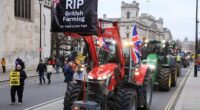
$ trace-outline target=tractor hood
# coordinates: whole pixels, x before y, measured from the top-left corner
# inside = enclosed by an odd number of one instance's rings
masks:
[[[114,72],[114,70],[118,65],[114,63],[110,63],[102,65],[101,65],[92,69],[89,73],[89,79],[95,79],[102,80],[107,78],[108,76],[113,74]]]

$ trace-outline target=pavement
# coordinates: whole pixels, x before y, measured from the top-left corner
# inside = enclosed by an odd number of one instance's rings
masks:
[[[31,77],[38,76],[38,73],[36,73],[36,69],[35,68],[31,68],[29,69],[25,69],[27,76],[27,77]],[[9,80],[10,71],[5,72],[7,73],[2,73],[1,71],[0,75],[0,82],[4,82]]]
[[[36,68],[28,68],[30,69],[25,69],[28,79],[30,77],[32,77],[38,76],[38,74],[36,71]],[[0,72],[0,82],[10,81],[9,80],[10,71],[8,71],[5,73]],[[61,72],[62,71],[60,67],[59,72]],[[55,73],[55,72],[54,71],[54,73]]]
[[[188,79],[185,84],[183,89],[174,108],[174,110],[200,110],[200,72],[198,72],[198,76],[196,77],[194,77],[194,71],[193,68],[189,75]]]

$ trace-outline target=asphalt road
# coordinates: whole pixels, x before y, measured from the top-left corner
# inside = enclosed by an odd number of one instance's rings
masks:
[[[64,81],[64,78],[62,73],[58,73],[60,74],[56,74],[52,75],[52,84],[50,85],[37,85],[39,84],[38,77],[27,79],[25,85],[26,83],[24,90],[23,104],[21,105],[17,104],[13,105],[10,105],[11,101],[10,100],[10,88],[8,84],[8,82],[4,82],[0,84],[0,110],[21,110],[46,102],[57,98],[60,97],[64,96],[64,95],[66,88],[66,84],[62,81]]]
[[[26,108],[30,108],[31,107],[42,103],[47,102],[51,100],[56,99],[63,96],[66,89],[66,84],[62,81],[64,80],[63,75],[61,72],[60,74],[56,75],[58,74],[53,75],[52,80],[52,84],[50,85],[38,85],[39,81],[38,82],[38,77],[34,77],[27,80],[26,79],[26,83],[24,93],[23,104],[21,105],[18,104],[14,105],[10,105],[10,88],[7,82],[0,83],[0,110],[22,110]],[[165,110],[166,107],[180,83],[183,79],[188,71],[190,67],[186,68],[182,68],[182,74],[179,78],[178,76],[177,85],[178,86],[171,88],[172,89],[168,92],[163,92],[156,90],[154,90],[153,95],[151,110]]]
[[[166,107],[173,95],[177,88],[179,87],[180,83],[186,75],[187,72],[189,71],[190,67],[186,67],[188,68],[182,68],[181,71],[182,72],[180,77],[178,77],[177,82],[177,83],[176,87],[172,87],[169,92],[163,92],[158,90],[154,90],[153,92],[153,96],[152,101],[151,110],[165,110]],[[174,103],[176,103],[175,101]]]

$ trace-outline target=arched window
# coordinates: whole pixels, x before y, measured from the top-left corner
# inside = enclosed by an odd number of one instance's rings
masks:
[[[131,18],[130,17],[130,12],[128,10],[127,15],[127,19]]]
[[[14,12],[15,17],[24,19],[29,20],[31,20],[31,1],[33,0],[15,0],[14,3],[14,10],[15,14]]]
[[[126,37],[129,38],[129,33],[126,33]]]

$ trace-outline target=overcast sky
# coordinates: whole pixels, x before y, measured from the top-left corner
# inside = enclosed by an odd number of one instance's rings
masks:
[[[139,5],[140,11],[140,16],[142,12],[143,13],[148,13],[154,16],[155,16],[156,19],[160,18],[160,17],[164,19],[164,26],[170,29],[172,33],[173,39],[178,39],[182,40],[186,37],[188,37],[188,39],[194,41],[195,39],[195,14],[196,0],[135,0],[141,4]],[[121,2],[124,1],[127,3],[132,3],[133,0],[99,0],[98,10],[99,16],[100,17],[104,16],[102,15],[105,14],[106,14],[108,18],[119,18],[121,15]]]

